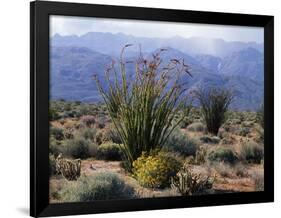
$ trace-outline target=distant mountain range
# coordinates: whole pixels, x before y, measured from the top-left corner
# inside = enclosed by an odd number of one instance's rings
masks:
[[[198,37],[185,38],[177,36],[169,38],[153,38],[137,37],[130,35],[126,35],[122,33],[113,34],[113,33],[91,32],[80,36],[73,35],[67,36],[63,36],[56,34],[52,37],[51,46],[58,46],[85,47],[93,50],[98,52],[110,55],[119,55],[120,51],[125,44],[133,44],[137,45],[140,44],[143,52],[148,53],[152,52],[157,49],[163,47],[171,47],[178,50],[190,55],[207,54],[220,57],[224,57],[234,52],[250,47],[255,49],[261,52],[263,51],[263,43],[249,42],[248,43],[235,41],[233,42],[228,42],[221,39],[213,39]],[[132,52],[138,52],[138,45],[129,49]]]
[[[187,81],[189,90],[194,89],[199,86],[208,87],[220,87],[231,88],[235,94],[235,99],[231,106],[233,109],[244,110],[257,110],[262,102],[264,90],[263,79],[264,72],[263,67],[264,60],[263,57],[263,44],[238,42],[227,42],[220,39],[215,39],[191,38],[187,39],[179,37],[164,39],[134,37],[122,34],[100,33],[89,33],[82,36],[64,36],[56,35],[51,38],[51,60],[50,93],[52,99],[78,100],[86,102],[92,102],[101,101],[95,82],[91,79],[95,73],[103,82],[105,69],[111,62],[113,57],[118,57],[123,46],[128,43],[141,44],[142,51],[146,58],[150,57],[160,49],[164,48],[168,49],[161,56],[164,63],[173,58],[184,59],[186,63],[190,66],[192,77],[184,75],[181,81]],[[127,59],[135,59],[139,52],[138,46],[132,46],[126,51],[125,55]],[[134,72],[134,68],[133,64],[128,64],[127,71],[130,75]],[[204,51],[203,47],[210,43],[214,46],[212,50],[208,46]]]

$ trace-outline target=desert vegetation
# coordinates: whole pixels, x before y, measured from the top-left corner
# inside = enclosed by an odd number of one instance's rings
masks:
[[[85,103],[77,101],[54,100],[50,102],[49,114],[50,120],[50,145],[49,149],[50,177],[50,203],[116,199],[147,198],[170,196],[185,196],[217,193],[263,191],[263,111],[241,111],[231,109],[230,105],[235,99],[235,95],[230,89],[213,87],[207,88],[199,88],[192,93],[187,92],[181,75],[185,74],[192,79],[192,73],[184,60],[172,59],[164,64],[161,56],[165,49],[161,49],[148,60],[141,56],[134,61],[135,71],[130,80],[126,67],[128,63],[123,55],[126,50],[122,50],[119,60],[114,60],[105,71],[105,81],[101,82],[100,78],[94,77],[96,83],[103,101],[98,103]]]

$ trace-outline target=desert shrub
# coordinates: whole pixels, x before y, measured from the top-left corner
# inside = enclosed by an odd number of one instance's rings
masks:
[[[213,162],[215,163],[211,163],[211,167],[217,171],[215,172],[217,172],[223,177],[234,178],[236,175],[235,169],[234,169],[233,165],[228,164],[230,163],[220,162]]]
[[[130,186],[125,183],[116,173],[103,172],[101,173],[97,173],[96,175],[87,177],[83,176],[76,182],[67,182],[60,192],[61,199],[65,202],[88,202],[98,200],[122,199],[130,199],[135,197],[134,189]]]
[[[242,127],[246,128],[250,128],[253,127],[254,123],[254,121],[245,121],[242,123]]]
[[[203,193],[207,190],[211,189],[213,185],[215,179],[212,177],[206,176],[202,176],[199,174],[194,173],[186,166],[185,166],[181,168],[181,169],[176,175],[176,176],[172,178],[171,187],[173,189],[177,190],[181,195],[186,196]]]
[[[98,159],[111,160],[120,160],[122,159],[122,155],[121,146],[124,146],[120,144],[116,144],[112,142],[106,142],[98,146],[97,153],[97,157]]]
[[[189,156],[184,159],[184,163],[194,165],[192,164],[196,164],[196,160],[195,160],[194,156]]]
[[[61,154],[62,150],[61,141],[56,140],[53,136],[50,137],[49,146],[49,153],[54,155],[57,156],[60,152]]]
[[[81,138],[73,138],[75,139],[65,140],[63,148],[64,148],[64,152],[63,152],[66,156],[70,156],[74,158],[79,158],[83,159],[88,157],[90,156],[89,149],[91,142],[88,140]]]
[[[88,127],[79,129],[79,131],[77,131],[75,135],[76,137],[80,137],[88,140],[95,141],[97,130],[94,128],[86,128]]]
[[[219,161],[231,163],[234,163],[237,159],[236,155],[234,153],[231,149],[227,148],[219,148],[215,150],[214,150],[209,153],[208,158],[211,161]]]
[[[264,156],[264,151],[263,146],[260,145],[252,141],[251,141],[243,144],[241,148],[241,155],[242,159],[248,161],[246,162],[255,163],[260,163]]]
[[[247,168],[241,163],[239,163],[235,165],[235,174],[239,177],[248,177],[249,175]]]
[[[235,144],[236,140],[235,137],[234,137],[230,134],[225,134],[225,136],[222,140],[221,138],[220,144],[223,145],[230,145]]]
[[[102,84],[96,76],[97,86],[103,98],[112,121],[124,145],[123,151],[127,162],[128,168],[132,170],[132,163],[141,155],[143,151],[149,151],[159,146],[162,147],[170,134],[182,121],[189,111],[189,107],[186,107],[187,98],[183,96],[185,88],[181,80],[182,73],[188,73],[187,66],[182,60],[171,59],[166,66],[160,65],[162,62],[160,55],[164,48],[152,56],[150,60],[143,59],[142,55],[137,59],[135,68],[134,79],[127,80],[126,63],[123,58],[123,54],[126,47],[131,45],[126,45],[121,52],[118,71],[114,60],[111,66],[106,70],[105,79]],[[174,122],[174,117],[179,111],[183,111],[182,115]],[[120,77],[122,82],[117,82]],[[111,72],[113,76],[109,76]]]
[[[49,108],[49,120],[56,120],[61,118],[58,112],[53,108]]]
[[[98,146],[96,143],[92,142],[90,143],[89,144],[89,157],[97,157],[98,151],[99,144]]]
[[[75,129],[79,128],[79,122],[75,120],[67,119],[66,119],[64,123],[64,128],[69,129]]]
[[[111,130],[107,128],[103,129],[101,129],[97,131],[95,139],[95,142],[99,145],[105,142],[110,141],[111,141]]]
[[[229,133],[224,129],[226,128],[220,128],[218,133],[218,137],[221,139],[225,138],[229,136]]]
[[[237,130],[237,135],[243,136],[246,137],[250,132],[250,128],[248,127],[242,127]]]
[[[211,136],[205,135],[200,137],[200,141],[202,141],[204,143],[218,144],[220,142],[220,138],[215,136]]]
[[[51,126],[50,131],[50,135],[52,136],[57,140],[63,140],[64,138],[64,130],[63,128],[59,128],[57,127]]]
[[[64,129],[64,138],[67,139],[73,139],[74,137],[74,133],[73,129]]]
[[[77,116],[82,117],[80,116],[87,115],[91,115],[92,113],[92,109],[93,109],[90,105],[86,104],[81,104],[77,109]]]
[[[49,175],[51,176],[57,174],[56,167],[56,163],[54,155],[49,154]]]
[[[169,137],[163,147],[164,150],[166,151],[175,152],[185,156],[189,156],[191,155],[195,156],[198,145],[196,141],[192,139],[188,138],[189,137],[185,134],[181,133],[180,129],[176,131],[174,131]]]
[[[175,176],[181,167],[182,163],[171,155],[163,151],[157,152],[153,151],[148,154],[144,152],[137,160],[133,162],[133,174],[140,184],[145,187],[156,188],[164,188],[169,186],[171,181],[171,177]]]
[[[80,118],[81,123],[87,127],[90,127],[95,124],[96,120],[94,116],[89,115],[85,115]]]
[[[195,132],[201,132],[205,131],[205,129],[204,125],[200,122],[196,122],[191,124],[187,127],[187,130]]]
[[[228,108],[233,98],[232,92],[228,90],[216,88],[205,89],[201,88],[196,91],[195,94],[200,103],[202,111],[202,113],[205,123],[206,123],[207,131],[212,134],[217,135],[219,129],[226,120],[226,113],[227,115]]]
[[[229,119],[229,124],[236,125],[238,125],[242,123],[242,121],[240,119],[234,118],[230,120]]]
[[[101,129],[105,128],[106,120],[107,119],[103,116],[100,116],[97,120],[96,127]]]

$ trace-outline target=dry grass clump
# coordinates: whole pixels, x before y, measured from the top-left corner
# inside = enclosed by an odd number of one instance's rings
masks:
[[[243,143],[241,148],[240,155],[242,159],[250,163],[255,163],[260,164],[264,156],[264,147],[261,145],[253,141],[249,141]]]

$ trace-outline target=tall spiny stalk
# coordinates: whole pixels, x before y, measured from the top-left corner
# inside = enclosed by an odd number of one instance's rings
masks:
[[[158,52],[149,60],[143,58],[141,52],[138,59],[133,62],[135,65],[135,72],[133,78],[129,80],[126,70],[126,64],[130,64],[123,59],[123,54],[126,48],[132,45],[126,45],[121,51],[119,63],[119,70],[116,66],[116,62],[112,61],[105,73],[105,78],[106,86],[103,86],[95,75],[97,86],[105,102],[111,118],[124,146],[121,148],[125,155],[125,161],[128,170],[131,170],[133,161],[139,157],[143,151],[149,151],[158,147],[162,147],[170,135],[188,113],[190,108],[187,104],[187,96],[184,97],[185,89],[185,84],[180,81],[182,73],[186,73],[191,76],[186,65],[183,60],[171,59],[163,68],[160,54],[166,50],[162,49]],[[181,111],[185,111],[179,119],[175,119],[175,115]]]

